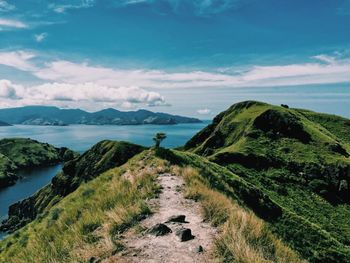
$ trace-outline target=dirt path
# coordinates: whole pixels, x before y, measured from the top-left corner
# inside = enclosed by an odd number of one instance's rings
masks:
[[[156,212],[151,216],[141,222],[141,226],[148,229],[157,224],[164,223],[173,231],[165,236],[157,236],[150,234],[130,232],[125,235],[124,243],[126,247],[126,251],[123,257],[128,262],[150,262],[154,263],[159,262],[179,262],[183,263],[202,262],[213,262],[210,252],[216,230],[208,224],[203,222],[200,211],[200,204],[191,200],[185,199],[181,190],[184,181],[181,177],[170,174],[159,174],[159,182],[163,188],[163,190],[158,199],[153,200],[153,207]],[[175,231],[182,228],[190,228],[194,237],[195,238],[181,243]],[[187,223],[165,223],[170,217],[176,215],[185,215]],[[203,252],[199,252],[200,246],[203,247]]]

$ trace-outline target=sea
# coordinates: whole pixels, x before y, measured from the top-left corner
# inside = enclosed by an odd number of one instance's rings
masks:
[[[7,138],[28,138],[51,144],[57,147],[67,147],[80,153],[84,152],[100,141],[108,139],[111,140],[126,141],[150,147],[153,143],[152,137],[158,132],[163,132],[167,134],[167,137],[161,145],[168,148],[174,148],[184,145],[189,139],[203,128],[208,125],[210,121],[203,121],[202,123],[169,125],[128,125],[124,126],[106,125],[102,126],[86,125],[54,126],[39,126],[17,125],[6,127],[0,127],[0,139]],[[21,179],[14,185],[0,190],[0,221],[7,217],[9,206],[14,203],[30,196],[50,182],[53,177],[60,171],[62,164],[54,166],[25,170],[19,172]],[[0,232],[0,239],[4,238],[6,234]]]

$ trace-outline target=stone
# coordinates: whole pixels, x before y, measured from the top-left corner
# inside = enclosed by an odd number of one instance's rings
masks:
[[[157,224],[147,230],[147,233],[152,235],[159,236],[163,236],[168,234],[172,232],[172,231],[169,227],[164,224]]]
[[[186,216],[184,215],[176,215],[172,216],[169,218],[168,219],[165,223],[169,223],[173,222],[178,223],[188,223],[185,220]]]
[[[180,241],[181,242],[183,242],[194,239],[194,236],[192,234],[191,229],[187,228],[181,228],[176,231],[176,235]]]
[[[204,248],[200,245],[196,248],[196,252],[199,253],[200,253],[204,252]]]
[[[101,260],[95,257],[91,257],[88,262],[91,263],[100,263],[101,261]]]

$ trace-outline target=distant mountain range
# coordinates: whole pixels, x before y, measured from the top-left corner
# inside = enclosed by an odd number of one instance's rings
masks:
[[[5,122],[1,121],[0,121],[0,126],[10,126],[12,125]]]
[[[100,125],[131,125],[154,124],[164,124],[168,125],[182,123],[201,123],[199,119],[180,116],[163,113],[155,113],[147,110],[129,111],[120,111],[111,108],[92,113],[84,111],[80,109],[61,109],[56,107],[46,106],[27,106],[23,107],[0,109],[0,120],[5,123],[12,124],[37,125],[42,125],[63,126],[73,124]]]

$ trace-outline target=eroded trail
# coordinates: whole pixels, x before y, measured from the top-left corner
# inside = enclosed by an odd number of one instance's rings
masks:
[[[149,229],[141,233],[135,233],[135,231],[130,231],[125,236],[124,243],[126,250],[122,258],[129,262],[180,262],[184,263],[195,262],[213,262],[210,252],[216,232],[216,229],[203,221],[200,210],[200,204],[192,200],[185,199],[182,192],[183,184],[183,180],[180,176],[176,176],[172,174],[167,173],[159,175],[158,179],[163,189],[158,199],[151,200],[152,206],[155,213],[151,216],[140,223],[142,227]],[[177,215],[185,215],[185,222],[181,223],[177,222],[167,222],[169,218]],[[165,225],[173,231],[167,234],[156,235],[167,230],[164,226]],[[165,224],[160,227],[156,228],[152,233],[151,228],[160,223]],[[193,237],[186,235],[187,232],[182,229],[190,229]],[[174,221],[180,221],[184,217],[174,218]],[[180,237],[190,240],[180,242]]]

